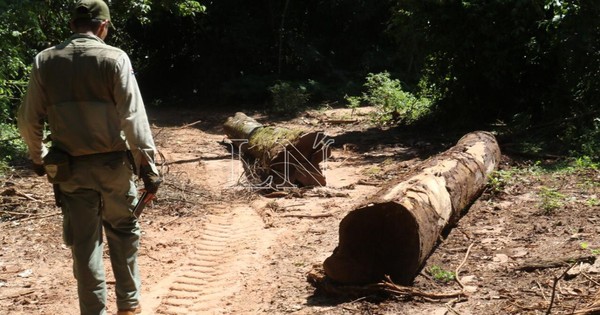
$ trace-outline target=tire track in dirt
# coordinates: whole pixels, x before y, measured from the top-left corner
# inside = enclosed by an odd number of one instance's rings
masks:
[[[146,300],[153,301],[159,305],[144,304],[144,313],[151,314],[219,314],[228,313],[228,308],[232,307],[231,302],[235,294],[244,288],[244,275],[249,267],[259,262],[263,259],[261,255],[262,250],[269,241],[264,232],[262,220],[250,206],[233,206],[225,212],[208,215],[200,230],[200,236],[194,240],[188,240],[191,244],[195,243],[194,247],[187,256],[186,262],[169,276],[161,281],[147,296]]]

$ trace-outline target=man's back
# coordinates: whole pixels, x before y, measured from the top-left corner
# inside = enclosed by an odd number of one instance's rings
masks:
[[[115,88],[115,85],[123,84],[120,70],[129,66],[129,60],[122,50],[105,44],[95,36],[78,34],[61,44],[43,51],[36,58],[33,72],[45,93],[48,119],[54,145],[74,156],[127,150],[127,146],[121,134],[121,123],[117,100],[114,93],[124,88]]]

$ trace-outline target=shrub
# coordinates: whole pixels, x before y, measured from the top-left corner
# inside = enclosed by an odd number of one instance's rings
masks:
[[[432,265],[432,266],[427,269],[427,270],[432,277],[437,281],[446,283],[454,280],[455,278],[455,273],[453,272],[442,269],[441,267],[436,265]]]
[[[15,160],[21,158],[25,158],[26,148],[24,143],[20,137],[16,127],[12,124],[0,124],[0,174],[4,174],[9,167],[9,165],[14,164]]]
[[[293,114],[303,109],[307,104],[310,95],[306,87],[302,84],[296,84],[285,81],[281,81],[268,88],[271,94],[271,111],[278,114]]]
[[[395,122],[409,124],[414,122],[429,112],[430,104],[429,99],[422,97],[418,97],[409,92],[403,91],[400,80],[395,79],[391,79],[388,71],[376,74],[370,73],[366,78],[366,82],[363,87],[367,90],[360,96],[347,96],[346,100],[349,104],[349,108],[356,108],[359,102],[365,103],[373,106],[377,109],[373,114],[373,119],[375,123],[384,124]]]

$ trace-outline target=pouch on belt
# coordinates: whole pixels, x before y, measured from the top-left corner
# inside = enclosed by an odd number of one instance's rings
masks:
[[[48,179],[50,183],[58,183],[63,182],[67,180],[71,177],[70,156],[69,154],[55,147],[51,147],[47,155],[43,157],[44,166]]]

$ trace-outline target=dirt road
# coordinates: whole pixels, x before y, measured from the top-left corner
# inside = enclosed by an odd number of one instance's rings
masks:
[[[583,269],[553,289],[553,279],[564,271],[564,265],[527,272],[519,269],[526,261],[586,255],[594,258],[600,243],[596,223],[600,222],[600,207],[592,200],[599,195],[598,173],[565,173],[558,177],[540,172],[514,171],[518,161],[505,158],[502,167],[508,174],[500,191],[493,195],[488,192],[477,201],[442,241],[415,282],[415,287],[433,293],[453,292],[462,288],[451,277],[463,260],[458,274],[469,295],[463,299],[434,301],[419,299],[403,300],[370,296],[348,299],[329,297],[319,293],[306,280],[307,273],[319,267],[337,245],[338,224],[345,215],[377,190],[377,186],[392,177],[401,175],[417,162],[454,144],[458,137],[432,141],[392,129],[367,129],[364,124],[327,125],[328,118],[346,118],[351,113],[345,110],[310,111],[297,118],[275,124],[310,130],[323,130],[335,140],[332,156],[324,166],[328,183],[326,187],[292,190],[283,196],[269,198],[241,186],[242,166],[220,142],[225,138],[220,125],[231,112],[217,113],[151,111],[152,128],[161,154],[166,182],[156,203],[145,211],[142,221],[143,235],[139,261],[143,279],[142,314],[511,314],[544,314],[550,305],[550,296],[554,290],[553,314],[564,314],[589,303],[598,289],[600,278],[594,259]],[[36,178],[26,170],[18,170],[1,178],[0,229],[0,314],[78,314],[75,284],[70,267],[70,251],[61,243],[59,210],[52,205],[52,191],[43,178]],[[543,205],[542,187],[554,188],[563,195],[561,207],[546,211]],[[114,280],[109,278],[109,314],[114,314]],[[268,117],[254,116],[264,123],[269,123]],[[359,114],[355,118],[364,122],[369,118]],[[110,265],[106,259],[106,268],[110,276]]]

